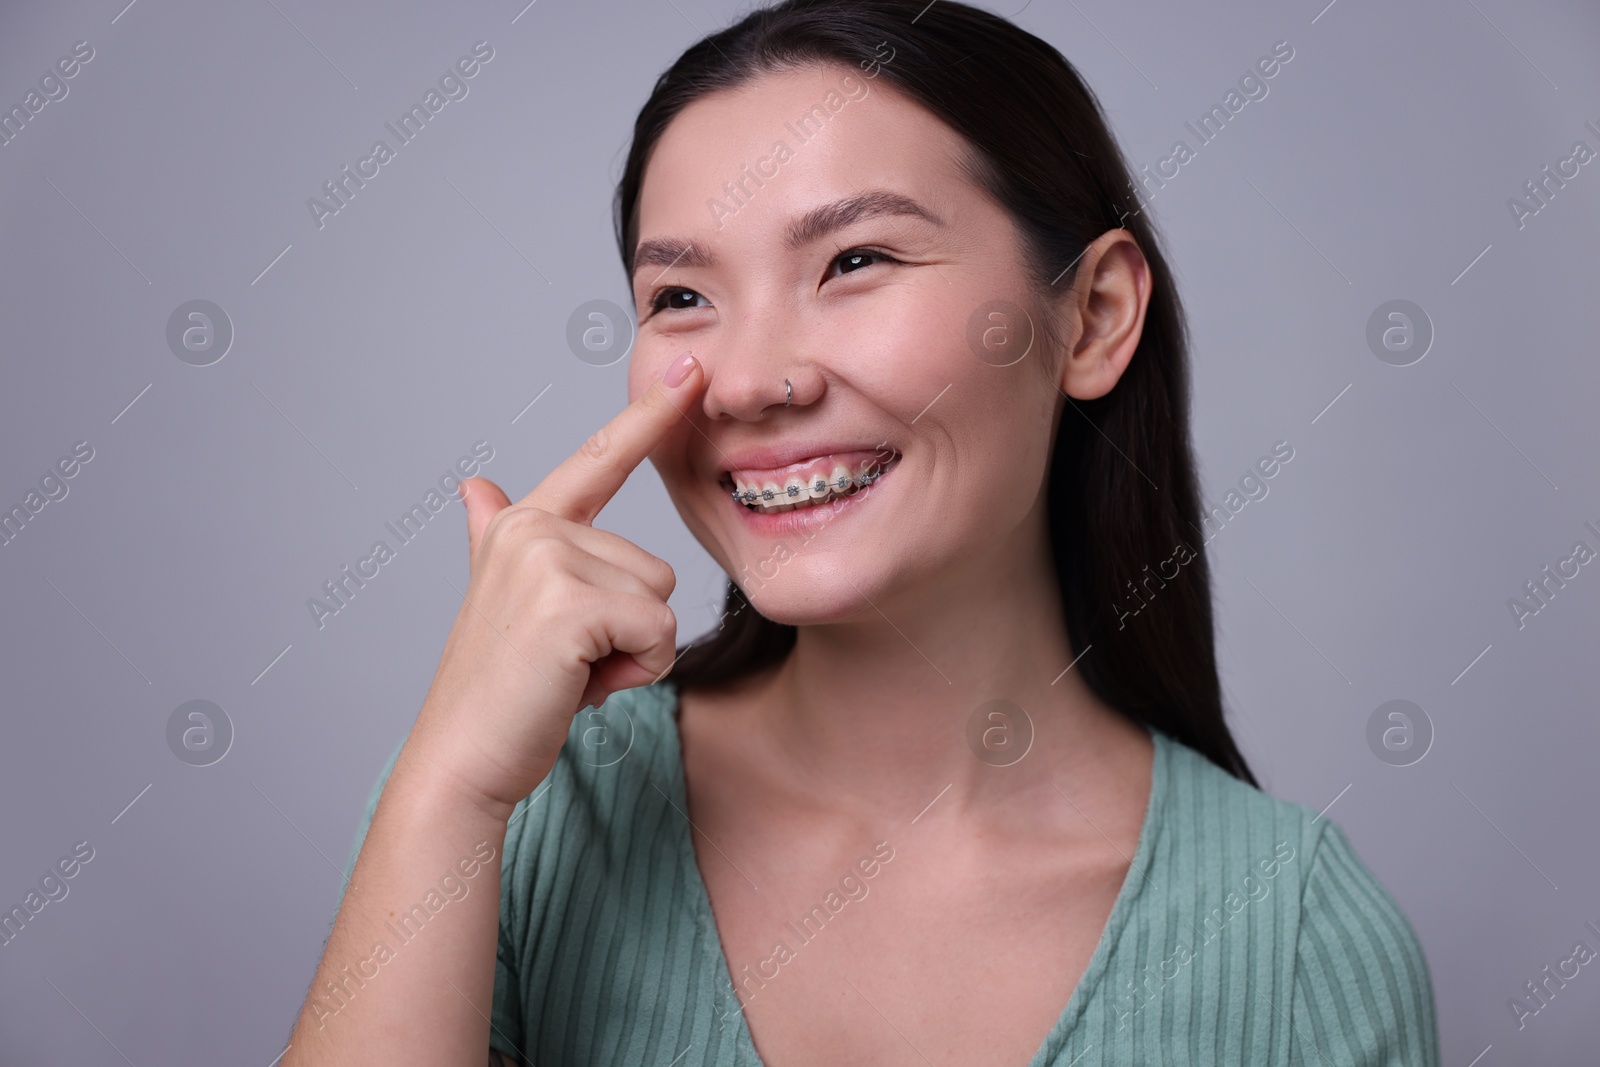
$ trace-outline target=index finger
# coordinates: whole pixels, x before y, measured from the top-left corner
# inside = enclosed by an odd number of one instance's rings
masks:
[[[686,354],[674,363],[660,379],[601,428],[519,502],[523,505],[537,507],[572,521],[589,524],[666,435],[684,416],[683,409],[697,396],[704,381],[698,361]]]

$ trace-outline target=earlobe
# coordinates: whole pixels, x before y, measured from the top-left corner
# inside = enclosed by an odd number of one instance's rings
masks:
[[[1130,232],[1118,229],[1103,234],[1085,252],[1063,311],[1070,321],[1065,335],[1074,339],[1063,355],[1058,385],[1070,398],[1085,400],[1096,399],[1112,391],[1133,358],[1141,336],[1153,280],[1147,261]]]

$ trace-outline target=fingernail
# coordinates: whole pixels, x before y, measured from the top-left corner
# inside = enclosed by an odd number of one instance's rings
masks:
[[[663,380],[665,385],[670,388],[680,386],[689,375],[696,364],[694,357],[690,354],[686,353],[671,365],[666,372]]]

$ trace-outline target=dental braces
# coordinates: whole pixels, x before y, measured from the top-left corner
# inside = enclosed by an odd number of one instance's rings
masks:
[[[778,497],[773,489],[751,490],[741,493],[735,489],[730,495],[735,502],[752,504],[758,499],[770,502]],[[830,486],[842,492],[849,489],[853,479],[841,476],[835,483],[819,476],[812,488],[819,494],[828,490]],[[886,472],[887,467],[859,476],[858,484],[862,488],[869,486]],[[800,484],[786,485],[783,490],[789,498],[798,498],[803,488]]]

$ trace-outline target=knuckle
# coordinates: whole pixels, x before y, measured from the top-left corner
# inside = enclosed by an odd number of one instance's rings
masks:
[[[589,437],[580,448],[580,452],[590,460],[601,461],[608,456],[611,445],[610,436],[607,430],[603,427]]]
[[[541,582],[536,598],[538,614],[544,626],[559,629],[582,629],[584,621],[592,615],[591,589],[580,580],[565,571],[557,571]]]
[[[664,560],[656,559],[657,569],[660,582],[667,590],[669,595],[676,587],[676,574],[674,568]]]
[[[538,570],[546,573],[557,583],[576,580],[565,565],[570,559],[570,546],[558,538],[547,536],[533,536],[523,546],[521,554],[526,563]]]
[[[493,514],[485,525],[482,541],[485,547],[490,546],[502,536],[502,532],[507,524],[516,521],[511,514],[515,508],[505,508]]]
[[[538,525],[540,512],[536,508],[520,505],[512,505],[502,509],[493,516],[485,529],[485,541],[503,539],[509,535],[525,536]]]
[[[535,530],[547,527],[556,517],[553,513],[535,505],[513,505],[507,512],[517,512],[515,521],[524,528]]]

